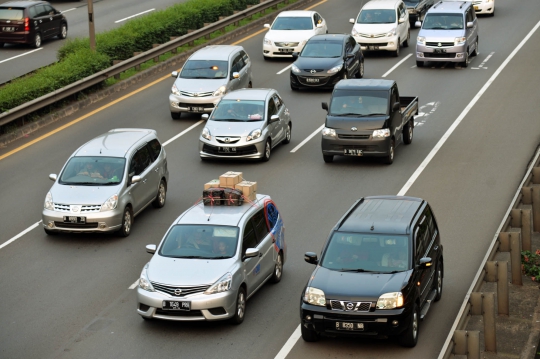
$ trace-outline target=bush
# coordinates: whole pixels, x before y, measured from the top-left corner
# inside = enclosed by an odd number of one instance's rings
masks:
[[[521,251],[522,259],[522,273],[528,276],[533,280],[531,281],[540,282],[540,250],[536,250],[534,254],[529,251]]]

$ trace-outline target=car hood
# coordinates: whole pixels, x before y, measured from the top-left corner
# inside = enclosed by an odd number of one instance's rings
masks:
[[[421,29],[418,36],[424,36],[426,39],[426,41],[435,42],[454,42],[455,38],[464,36],[465,32],[465,29],[449,30],[435,30]]]
[[[265,121],[258,121],[238,122],[216,121],[209,120],[205,126],[209,129],[212,136],[247,136],[252,131],[256,129],[263,129]]]
[[[371,24],[358,24],[358,23],[354,25],[354,29],[358,32],[364,34],[380,34],[389,32],[391,30],[396,27],[396,23]]]
[[[309,284],[310,287],[321,289],[325,294],[326,299],[347,300],[357,300],[376,301],[383,293],[400,292],[407,283],[412,274],[412,270],[405,271],[391,274],[387,273],[372,273],[342,272],[318,266],[312,275],[312,279]]]
[[[182,91],[193,92],[205,92],[216,91],[219,87],[223,85],[227,85],[228,81],[228,78],[210,79],[192,79],[178,78],[175,80],[175,84],[178,89]]]
[[[372,130],[381,129],[387,127],[386,124],[388,117],[389,116],[366,117],[338,116],[327,116],[326,123],[326,127],[335,129],[339,129],[343,130],[350,131],[351,127],[356,127],[358,131]]]
[[[193,285],[212,285],[224,275],[231,270],[235,262],[235,258],[225,259],[188,259],[164,257],[156,253],[150,262],[147,271],[147,276],[150,281],[168,285],[186,286]]]
[[[269,30],[265,37],[266,38],[274,42],[301,42],[310,38],[315,34],[314,30]]]
[[[294,63],[300,70],[304,71],[308,71],[312,69],[317,69],[328,70],[343,63],[343,58],[339,57],[335,58],[319,58],[303,57],[299,57]]]
[[[64,185],[57,183],[55,183],[50,190],[54,203],[88,205],[101,205],[114,194],[118,194],[121,188],[121,184],[113,186],[93,186],[71,185]]]

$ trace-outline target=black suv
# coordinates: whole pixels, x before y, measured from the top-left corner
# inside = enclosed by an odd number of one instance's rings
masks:
[[[67,31],[68,27],[66,18],[61,12],[53,8],[48,2],[42,1],[10,1],[0,5],[0,47],[4,47],[4,43],[18,43],[29,44],[37,49],[41,46],[44,39],[55,37],[62,39],[67,38]]]
[[[428,203],[420,198],[391,196],[375,196],[359,199],[336,224],[324,246],[320,260],[312,251],[305,254],[305,261],[317,265],[308,282],[301,297],[301,331],[303,339],[309,342],[318,340],[321,334],[340,335],[397,336],[403,346],[414,347],[418,339],[419,320],[424,318],[432,302],[441,299],[443,278],[443,248],[436,220]]]

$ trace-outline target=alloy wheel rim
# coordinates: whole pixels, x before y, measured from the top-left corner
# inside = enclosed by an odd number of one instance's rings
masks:
[[[126,211],[124,219],[124,229],[126,233],[128,233],[130,232],[131,224],[131,216],[129,212],[130,211]]]
[[[418,321],[417,314],[416,310],[413,314],[413,332],[413,336],[415,340],[417,336],[418,326]]]
[[[413,131],[412,126],[409,126],[408,133],[409,131],[409,140],[412,140],[413,136]]]
[[[267,141],[265,151],[265,156],[268,160],[270,158],[270,154],[271,150],[270,146],[270,142]]]
[[[281,278],[282,272],[282,264],[281,255],[278,255],[278,256],[275,269],[275,274],[278,279]]]
[[[165,187],[162,182],[160,185],[159,192],[159,202],[162,206],[164,204],[165,200]]]
[[[40,47],[41,43],[41,37],[38,35],[36,35],[35,41],[36,47]]]
[[[68,27],[64,26],[62,28],[62,37],[65,38],[67,37],[67,28]]]
[[[287,133],[286,135],[287,141],[290,141],[291,137],[291,129],[289,124],[288,126]]]
[[[237,314],[239,318],[243,318],[245,310],[245,304],[244,293],[242,292],[240,292],[238,296],[237,313]]]

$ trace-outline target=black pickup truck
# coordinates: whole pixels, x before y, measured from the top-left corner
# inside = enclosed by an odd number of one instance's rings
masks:
[[[330,106],[324,101],[321,107],[327,111],[325,126],[322,132],[322,150],[324,162],[332,162],[334,156],[372,156],[383,157],[385,163],[392,164],[394,157],[394,151],[397,145],[401,143],[409,144],[413,141],[414,115],[418,113],[418,97],[400,97],[396,82],[391,80],[373,79],[346,79],[337,83],[333,91]]]

